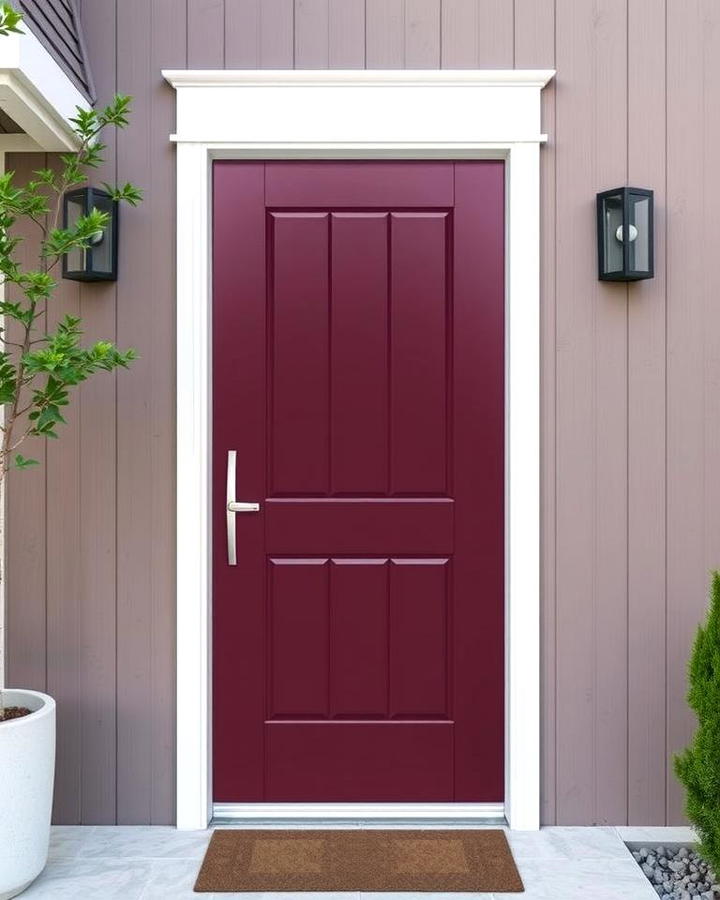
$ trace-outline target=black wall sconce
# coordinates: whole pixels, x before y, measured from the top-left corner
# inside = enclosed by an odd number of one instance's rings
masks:
[[[622,187],[597,194],[597,220],[599,279],[610,281],[635,281],[654,277],[653,191],[639,188]]]
[[[64,278],[80,281],[115,281],[117,277],[118,235],[118,203],[105,191],[90,187],[85,187],[66,192],[63,201],[63,228],[72,227],[79,217],[87,215],[94,209],[110,214],[108,223],[103,232],[99,232],[95,239],[87,249],[76,249],[64,255],[62,261],[62,274]]]

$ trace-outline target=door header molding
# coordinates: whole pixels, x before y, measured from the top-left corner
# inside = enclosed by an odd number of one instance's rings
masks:
[[[162,72],[163,77],[174,87],[185,86],[231,86],[254,85],[267,86],[278,85],[287,86],[308,85],[373,85],[384,86],[402,84],[418,87],[437,84],[466,85],[533,86],[542,89],[554,76],[554,70],[542,69],[395,69],[391,70],[361,69],[263,69],[259,70],[243,69],[239,70],[225,69],[198,70],[188,69],[167,69]]]
[[[177,512],[176,531],[177,625],[177,823],[179,828],[204,828],[212,815],[210,632],[211,610],[211,299],[210,234],[211,160],[218,158],[419,158],[503,158],[506,162],[506,522],[505,526],[506,588],[506,766],[505,815],[512,828],[533,829],[539,827],[540,791],[540,345],[539,286],[540,244],[539,175],[541,90],[554,74],[552,70],[392,71],[225,71],[169,70],[162,73],[177,91],[177,132],[169,138],[177,144],[177,360]]]
[[[539,92],[554,74],[549,70],[359,70],[339,71],[269,70],[251,71],[212,70],[208,71],[169,70],[162,73],[177,90],[177,130],[172,139],[179,142],[241,143],[245,146],[350,145],[472,145],[476,143],[541,142],[546,138],[540,133]],[[235,108],[238,116],[227,114]]]

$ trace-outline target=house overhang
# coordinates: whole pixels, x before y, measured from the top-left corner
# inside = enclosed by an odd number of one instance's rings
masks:
[[[77,139],[70,120],[76,113],[77,107],[88,109],[91,105],[28,27],[26,23],[22,23],[24,34],[11,34],[0,38],[0,108],[21,128],[21,133],[0,133],[0,152],[50,151],[61,152],[77,148]]]

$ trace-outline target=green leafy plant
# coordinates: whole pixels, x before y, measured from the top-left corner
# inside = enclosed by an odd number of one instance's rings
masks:
[[[81,319],[66,314],[53,329],[46,328],[46,313],[57,286],[55,273],[62,256],[70,251],[87,249],[108,224],[108,213],[94,209],[67,228],[60,223],[64,193],[88,181],[88,173],[102,164],[105,145],[99,137],[105,127],[124,128],[128,123],[131,97],[118,95],[103,109],[78,110],[72,122],[77,139],[77,150],[61,155],[56,168],[38,168],[29,182],[17,185],[13,171],[0,175],[0,284],[4,289],[4,299],[0,300],[0,397],[0,490],[10,469],[25,469],[38,464],[36,459],[24,456],[18,449],[30,437],[57,438],[73,388],[99,372],[127,368],[136,355],[134,349],[120,350],[110,341],[98,341],[85,347]],[[38,228],[37,252],[30,268],[24,263],[29,254],[18,252],[22,241],[17,232],[17,224],[30,221]],[[0,3],[0,36],[19,31],[20,15],[8,3]],[[104,185],[114,199],[135,205],[142,199],[141,191],[130,183],[120,186]],[[3,717],[2,694],[0,690],[0,721]]]
[[[5,36],[11,33],[23,33],[19,27],[22,18],[22,14],[14,9],[9,2],[2,2],[0,5],[0,36]]]
[[[688,702],[697,715],[698,726],[691,743],[683,752],[674,758],[675,773],[686,789],[686,815],[696,829],[700,838],[700,852],[715,873],[720,873],[720,573],[716,571],[711,577],[710,606],[705,624],[698,628],[689,664],[689,683]]]

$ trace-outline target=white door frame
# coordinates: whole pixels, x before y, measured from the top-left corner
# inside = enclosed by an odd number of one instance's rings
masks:
[[[176,70],[162,72],[177,93],[177,240],[177,828],[205,828],[213,814],[211,756],[211,348],[211,166],[217,158],[387,158],[442,159],[501,158],[506,161],[506,676],[505,805],[474,804],[246,804],[214,810],[242,817],[429,817],[480,818],[503,813],[512,828],[539,828],[540,719],[539,686],[539,555],[540,551],[539,418],[539,198],[540,92],[554,74],[551,70],[373,71]]]

